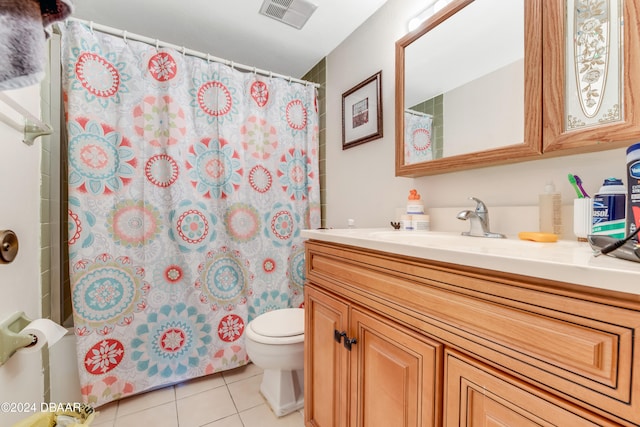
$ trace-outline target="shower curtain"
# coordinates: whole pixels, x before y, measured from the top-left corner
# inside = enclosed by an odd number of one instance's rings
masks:
[[[300,229],[319,227],[318,120],[315,87],[243,72],[230,67],[167,49],[104,34],[75,21],[62,28],[63,91],[68,139],[69,262],[79,370],[84,402],[97,406],[133,394],[247,364],[243,328],[257,315],[275,309],[303,305],[304,251]]]
[[[432,136],[432,116],[424,113],[416,112],[409,110],[405,110],[404,115],[404,121],[405,159],[405,164],[413,164],[433,159]]]

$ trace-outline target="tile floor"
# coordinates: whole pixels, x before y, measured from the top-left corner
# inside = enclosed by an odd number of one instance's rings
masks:
[[[260,393],[259,388],[262,378],[262,370],[254,365],[250,364],[242,367],[131,397],[104,405],[97,409],[99,413],[91,427],[251,427],[304,427],[303,412],[297,411],[279,418],[273,413]]]

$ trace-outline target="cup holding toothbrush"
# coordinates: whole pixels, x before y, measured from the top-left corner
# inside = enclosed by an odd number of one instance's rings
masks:
[[[573,227],[574,233],[578,240],[582,242],[587,242],[587,236],[592,233],[592,221],[593,199],[587,197],[583,198],[574,199],[574,210]]]

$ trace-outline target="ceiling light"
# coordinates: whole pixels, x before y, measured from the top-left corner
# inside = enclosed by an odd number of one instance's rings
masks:
[[[417,15],[408,21],[407,27],[409,31],[413,31],[417,28],[430,17],[439,11],[452,1],[450,0],[438,0],[431,3],[427,8],[422,11]]]

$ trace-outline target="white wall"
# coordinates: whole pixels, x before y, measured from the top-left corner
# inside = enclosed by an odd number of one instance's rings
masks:
[[[395,42],[406,33],[406,22],[424,8],[424,0],[389,0],[386,4],[327,57],[327,159],[326,163],[327,227],[346,228],[348,218],[355,219],[357,227],[386,227],[396,214],[396,208],[405,205],[409,189],[416,188],[421,193],[427,208],[474,207],[467,197],[474,196],[483,199],[488,206],[532,206],[533,211],[547,181],[552,179],[562,194],[563,203],[567,209],[575,196],[566,178],[569,172],[579,174],[586,183],[587,192],[596,193],[603,179],[611,176],[624,177],[625,165],[625,149],[619,149],[596,153],[533,161],[419,178],[398,178],[394,177],[395,47]],[[383,138],[343,151],[341,147],[341,110],[342,94],[382,68]],[[526,225],[533,231],[537,225],[537,216],[533,215]],[[498,222],[498,217],[493,217],[493,228],[499,231],[507,226]],[[441,231],[455,231],[448,222]],[[460,221],[453,221],[463,229],[469,226]],[[431,221],[436,230],[441,226]],[[569,230],[571,224],[565,224],[565,229]]]
[[[16,311],[24,311],[27,316],[33,319],[41,316],[40,273],[40,150],[38,139],[32,147],[22,143],[22,133],[0,121],[0,229],[11,229],[17,234],[19,241],[19,252],[14,262],[10,264],[0,264],[0,321],[3,321]],[[0,403],[7,402],[35,403],[39,410],[43,395],[44,389],[41,353],[16,354],[0,367]],[[23,89],[5,92],[35,115],[39,117],[40,105],[39,85]],[[21,413],[8,413],[0,410],[0,425],[5,426],[11,425],[29,414]],[[15,116],[4,104],[0,102],[0,114]]]
[[[524,139],[524,60],[522,59],[501,68],[445,93],[443,97],[443,138],[446,142],[443,147],[443,156],[448,156],[501,147]],[[510,117],[507,121],[504,117]]]

